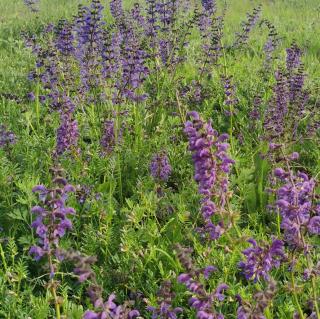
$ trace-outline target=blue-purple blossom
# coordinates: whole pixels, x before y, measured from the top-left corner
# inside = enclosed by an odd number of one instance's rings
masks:
[[[203,218],[205,222],[205,231],[211,239],[217,239],[224,231],[223,221],[214,226],[210,218],[216,213],[222,214],[228,198],[228,175],[234,162],[228,155],[227,151],[229,144],[225,142],[228,138],[227,134],[219,135],[217,131],[212,128],[210,120],[206,123],[202,120],[197,112],[190,112],[191,121],[185,122],[185,133],[189,140],[189,150],[193,153],[192,157],[195,169],[194,179],[198,184],[199,193],[203,196],[201,202],[201,209]]]
[[[206,12],[210,14],[214,13],[216,9],[216,0],[203,0],[201,1],[204,12]]]
[[[8,131],[5,126],[0,124],[0,148],[5,148],[9,146],[10,145],[15,144],[16,140],[15,134],[11,131]]]
[[[118,22],[119,19],[124,16],[123,5],[122,0],[111,0],[110,3],[110,12],[114,19]]]
[[[161,152],[154,155],[151,161],[150,167],[150,171],[153,178],[158,181],[166,181],[168,180],[172,170],[167,154],[163,152]]]
[[[291,171],[286,171],[278,167],[274,172],[276,178],[281,181],[282,185],[276,192],[276,202],[275,204],[281,216],[281,227],[284,232],[284,239],[289,246],[295,249],[299,248],[308,251],[308,247],[304,237],[307,231],[310,235],[320,235],[319,218],[320,214],[319,203],[313,203],[315,186],[316,184],[314,179],[308,177],[305,173],[299,172],[295,174]]]
[[[33,188],[33,192],[38,193],[40,204],[39,206],[34,206],[31,211],[36,217],[31,226],[35,229],[36,234],[38,237],[38,243],[30,248],[29,253],[34,256],[35,260],[39,261],[42,257],[55,255],[58,248],[60,239],[65,235],[66,231],[72,229],[72,223],[68,216],[75,214],[75,210],[71,207],[66,207],[66,203],[69,193],[75,192],[75,188],[71,185],[70,186],[64,178],[58,177],[53,180],[55,186],[52,188],[48,188],[43,185],[38,185]],[[51,273],[54,273],[55,269],[50,269]],[[51,263],[49,267],[53,267]]]
[[[271,140],[275,139],[282,135],[285,130],[284,124],[286,116],[288,111],[289,95],[289,91],[287,79],[284,73],[280,70],[275,73],[276,83],[274,86],[273,91],[274,95],[270,102],[270,105],[264,121],[264,127],[266,131],[267,137]]]
[[[59,52],[64,56],[72,56],[75,54],[75,50],[74,43],[75,40],[72,28],[72,24],[67,22],[66,20],[62,20],[59,24],[55,41],[55,45]]]
[[[101,297],[95,300],[94,306],[96,310],[92,311],[93,310],[87,310],[84,314],[82,318],[85,319],[132,319],[137,317],[141,314],[136,310],[130,310],[126,304],[122,305],[118,305],[114,302],[116,297],[115,294],[111,294],[108,298],[104,303]]]
[[[39,11],[39,0],[24,0],[24,4],[29,8],[31,12],[35,12],[34,13]]]
[[[103,133],[102,137],[100,141],[100,144],[102,148],[104,153],[109,154],[111,154],[119,142],[120,144],[122,137],[122,128],[116,129],[114,120],[106,120],[104,123],[103,129]]]
[[[274,25],[268,20],[264,19],[261,24],[264,23],[267,27],[269,31],[267,40],[263,47],[263,50],[265,54],[264,69],[266,72],[271,69],[271,63],[274,59],[274,53],[277,48],[278,48],[280,41],[277,30],[276,29]]]
[[[232,81],[232,77],[228,76],[230,77],[222,77],[222,82],[224,89],[225,98],[224,102],[225,104],[228,108],[229,109],[225,110],[226,115],[231,116],[235,111],[234,112],[234,107],[238,102],[238,100],[236,96],[236,88],[233,82]]]
[[[116,104],[120,103],[124,99],[128,99],[137,102],[144,101],[148,96],[144,93],[139,91],[144,81],[149,73],[149,70],[146,64],[147,55],[145,51],[141,48],[139,41],[133,30],[128,30],[125,35],[123,40],[124,42],[124,47],[122,51],[120,63],[121,77],[116,83],[116,90],[112,101]]]
[[[271,245],[266,244],[260,247],[254,239],[247,240],[253,246],[246,249],[242,252],[246,259],[247,260],[239,262],[239,266],[247,280],[253,279],[255,282],[261,278],[268,280],[270,271],[274,268],[278,268],[283,260],[285,259],[284,244],[281,240],[275,239],[272,241]]]
[[[102,13],[103,7],[99,0],[93,0],[89,7],[81,7],[75,24],[76,38],[78,43],[76,53],[77,60],[79,61],[80,67],[80,72],[82,84],[83,85],[82,90],[88,91],[100,86],[103,65],[102,62],[102,58],[104,49],[103,30],[105,23],[102,17]]]
[[[58,155],[62,155],[64,153],[68,151],[73,151],[77,153],[79,152],[78,143],[79,135],[78,124],[76,120],[73,117],[72,113],[68,112],[66,113],[62,113],[61,116],[61,124],[57,131],[57,135],[56,152]]]
[[[236,39],[233,46],[236,48],[238,48],[242,46],[247,44],[249,37],[249,35],[252,30],[257,23],[260,18],[261,10],[261,5],[260,5],[255,8],[254,8],[252,13],[247,13],[247,21],[245,21],[241,22],[241,26],[242,30],[238,33],[236,33]]]
[[[296,43],[294,43],[290,46],[291,47],[286,49],[287,55],[286,62],[287,70],[290,72],[298,68],[301,64],[301,60],[302,52],[300,48],[298,47]]]

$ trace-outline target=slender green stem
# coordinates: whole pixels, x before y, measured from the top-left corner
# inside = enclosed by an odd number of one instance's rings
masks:
[[[293,268],[291,271],[291,282],[293,295],[296,305],[298,309],[298,314],[299,312],[300,319],[304,319],[304,314],[303,312],[300,304],[298,298],[296,291],[296,289],[294,275]]]
[[[54,289],[54,284],[52,280],[52,286],[51,290],[55,301],[56,319],[61,319],[60,306],[60,304],[59,304],[55,288]]]
[[[3,248],[1,242],[0,243],[0,253],[1,257],[5,272],[7,273],[8,269],[7,263],[5,257]]]
[[[278,211],[277,218],[277,226],[278,236],[282,235],[281,234],[281,219],[280,214]]]
[[[119,190],[120,202],[122,205],[123,200],[122,183],[121,164],[121,158],[119,150],[115,150],[117,151],[117,159],[118,177],[118,182]],[[116,107],[116,118],[115,137],[115,142],[117,143],[119,139],[120,126],[120,122],[119,105],[117,102]],[[117,148],[117,145],[116,146]]]
[[[39,98],[40,90],[40,86],[39,82],[37,82],[35,96],[35,109],[37,124],[38,129],[40,126],[40,107]]]
[[[56,289],[53,277],[50,281],[51,290],[52,296],[53,294],[54,299],[56,314],[56,319],[61,319],[60,306],[58,298],[56,293]],[[48,257],[49,266],[50,270],[50,275],[54,270],[54,268],[52,260],[51,252],[49,252]]]
[[[315,309],[317,315],[317,319],[320,319],[320,314],[318,302],[317,288],[314,275],[312,275],[311,279],[312,289],[313,297],[314,301]],[[311,269],[312,269],[312,262],[310,258],[310,255],[307,255],[307,260],[308,268]]]
[[[317,290],[315,289],[317,289],[316,285],[315,278],[313,275],[311,280],[312,284],[313,296],[315,308],[317,316],[317,319],[320,319],[320,314],[318,302]]]

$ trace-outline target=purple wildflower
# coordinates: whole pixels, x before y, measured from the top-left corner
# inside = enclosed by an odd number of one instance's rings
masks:
[[[261,11],[261,5],[257,6],[259,7],[254,8],[252,13],[247,13],[247,21],[245,21],[241,22],[241,26],[242,28],[241,32],[237,33],[236,35],[236,39],[233,46],[236,48],[238,48],[242,46],[247,44],[249,37],[249,35],[251,31],[257,23],[260,17]]]
[[[135,35],[132,30],[128,30],[124,38],[124,48],[122,51],[120,66],[121,64],[121,78],[117,81],[116,86],[117,90],[113,99],[114,103],[119,103],[124,98],[137,102],[145,100],[147,98],[147,94],[138,92],[144,81],[149,73],[149,69],[146,65],[146,61],[147,55],[145,51],[141,49],[139,41]]]
[[[250,127],[254,128],[255,127],[257,123],[260,118],[260,112],[262,101],[261,97],[259,95],[255,95],[254,99],[253,100],[253,106],[252,110],[249,114],[250,122]]]
[[[128,308],[128,304],[120,305],[115,304],[115,298],[116,298],[115,294],[111,294],[108,298],[104,303],[101,297],[95,300],[94,306],[96,309],[95,311],[89,310],[86,311],[83,316],[83,319],[132,319],[137,317],[141,314],[136,310],[131,310]]]
[[[269,272],[274,268],[278,268],[283,260],[285,259],[284,246],[283,242],[281,240],[275,239],[272,241],[271,245],[258,246],[257,242],[253,238],[247,241],[253,246],[246,249],[242,252],[246,258],[246,261],[240,261],[239,266],[245,276],[247,280],[253,279],[255,282],[261,278],[268,280],[269,278]]]
[[[319,204],[314,204],[313,202],[315,186],[315,181],[313,178],[309,178],[305,173],[299,172],[295,174],[291,171],[287,171],[277,168],[274,173],[276,178],[282,182],[282,185],[276,192],[277,199],[275,205],[278,209],[282,219],[281,222],[281,227],[284,231],[284,238],[288,245],[294,249],[301,249],[308,251],[308,247],[304,237],[306,231],[311,235],[315,234],[320,235],[319,221],[320,211]]]
[[[85,91],[88,91],[100,85],[102,70],[102,57],[104,48],[103,35],[103,27],[105,23],[102,18],[102,13],[103,7],[99,0],[92,0],[90,7],[81,7],[75,25],[78,44],[76,55],[80,65],[80,72],[82,84]]]
[[[5,126],[4,125],[0,125],[0,148],[6,148],[10,145],[11,145],[15,144],[16,140],[15,134],[12,132],[7,130]]]
[[[228,108],[228,110],[226,110],[226,114],[229,116],[233,114],[232,113],[236,112],[234,111],[234,107],[238,102],[238,100],[236,96],[236,88],[232,81],[232,77],[222,77],[222,79],[221,79],[223,84],[225,96],[225,100],[224,102],[225,104]]]
[[[216,1],[214,0],[203,0],[201,1],[202,5],[204,11],[209,13],[210,15],[214,13],[216,10]]]
[[[229,136],[226,133],[219,136],[218,132],[213,129],[210,122],[204,123],[197,112],[190,112],[191,121],[185,122],[185,133],[189,139],[189,150],[193,153],[192,158],[194,162],[195,170],[195,180],[198,184],[199,193],[203,196],[201,203],[201,209],[203,218],[205,222],[205,230],[211,239],[218,239],[225,229],[222,220],[219,224],[214,225],[211,220],[211,216],[217,212],[221,215],[223,214],[225,205],[228,197],[228,175],[234,162],[228,155],[227,151],[229,144],[225,142]]]
[[[218,60],[222,53],[222,46],[221,46],[223,34],[224,20],[224,16],[225,12],[220,16],[217,17],[213,14],[215,10],[211,11],[203,11],[200,16],[198,24],[201,36],[203,42],[202,45],[203,55],[204,55],[202,63],[200,70],[201,73],[206,72],[210,72],[211,67],[218,64]]]
[[[287,54],[286,65],[289,72],[293,71],[293,70],[298,68],[301,64],[301,60],[302,52],[300,48],[298,47],[296,43],[293,43],[290,48],[289,48],[286,50]]]
[[[78,143],[79,134],[77,121],[72,118],[72,113],[68,112],[61,114],[61,124],[57,131],[57,139],[56,152],[58,155],[62,155],[64,153],[68,151],[74,151],[77,153],[79,152]]]
[[[266,25],[269,31],[267,40],[265,44],[264,45],[263,50],[265,54],[264,69],[264,71],[268,71],[271,67],[271,63],[274,59],[273,55],[275,51],[279,45],[280,41],[277,30],[276,29],[274,25],[269,21],[265,19],[260,23]]]
[[[118,20],[124,15],[123,6],[122,0],[111,0],[110,3],[110,10],[111,14],[116,21],[119,22]]]
[[[72,32],[72,24],[71,24],[64,20],[63,20],[59,22],[58,29],[56,37],[55,45],[56,47],[62,55],[66,56],[70,56],[74,55],[75,51],[74,44],[74,36]]]
[[[155,154],[152,159],[150,166],[150,170],[151,174],[155,180],[160,181],[167,181],[170,175],[172,170],[167,154],[163,152],[162,152]]]
[[[276,83],[273,89],[274,94],[267,112],[264,122],[264,127],[267,132],[269,139],[272,140],[277,138],[282,135],[285,129],[284,126],[285,118],[287,114],[288,110],[289,96],[289,91],[287,79],[285,75],[282,71],[278,71],[275,73]]]
[[[39,11],[39,0],[24,0],[24,4],[30,9],[30,11],[35,13]]]
[[[121,142],[122,136],[122,128],[118,129],[115,127],[115,123],[114,120],[107,120],[104,122],[103,133],[102,137],[100,143],[100,144],[103,150],[107,155],[112,153],[117,144]]]
[[[38,185],[33,188],[33,192],[38,193],[41,206],[34,206],[31,212],[37,216],[32,225],[35,230],[38,237],[38,245],[32,246],[29,253],[34,256],[35,260],[39,260],[44,256],[50,256],[55,255],[58,248],[60,239],[65,235],[66,231],[72,229],[72,222],[67,216],[71,214],[75,214],[75,210],[73,208],[64,206],[70,192],[74,192],[75,188],[71,185],[62,177],[56,177],[53,182],[56,186],[52,188],[48,188],[42,185]],[[53,265],[50,264],[51,269],[50,270],[53,275],[55,270]]]

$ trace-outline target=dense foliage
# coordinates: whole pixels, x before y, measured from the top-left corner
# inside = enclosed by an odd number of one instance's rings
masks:
[[[232,1],[201,0],[145,0],[133,4],[119,0],[92,0],[64,12],[56,10],[59,17],[44,18],[46,1],[20,0],[31,21],[25,26],[10,27],[17,42],[12,48],[23,56],[22,74],[15,86],[0,79],[2,104],[0,115],[0,318],[81,318],[85,319],[178,318],[216,319],[231,318],[245,319],[298,318],[320,319],[320,248],[319,136],[320,132],[318,51],[313,65],[309,61],[311,48],[300,44],[298,38],[285,39],[285,30],[278,30],[286,21],[272,19],[263,13],[276,5],[276,1],[250,2],[250,11],[231,28],[229,17],[235,6]],[[297,1],[288,0],[295,13],[306,8]],[[1,49],[9,55],[5,44]]]

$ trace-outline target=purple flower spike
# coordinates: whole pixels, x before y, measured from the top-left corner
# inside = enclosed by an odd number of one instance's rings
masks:
[[[158,181],[166,181],[168,180],[172,170],[168,157],[165,152],[161,152],[154,155],[151,162],[150,167],[150,171],[153,178]]]
[[[274,239],[271,245],[265,245],[260,247],[254,239],[251,239],[247,242],[251,243],[252,247],[246,249],[242,252],[246,258],[246,261],[240,261],[239,266],[245,276],[248,280],[252,279],[255,281],[259,280],[260,278],[269,279],[269,273],[274,267],[278,268],[283,260],[285,260],[284,243],[280,240]]]
[[[68,216],[70,214],[75,214],[75,210],[70,207],[65,207],[65,202],[70,192],[74,190],[69,184],[63,188],[60,188],[61,183],[58,182],[62,179],[60,178],[55,178],[56,187],[49,189],[42,185],[35,186],[32,191],[37,193],[42,204],[42,206],[34,206],[31,211],[37,216],[31,226],[35,229],[35,231],[38,236],[38,245],[32,246],[29,252],[37,261],[46,255],[50,256],[58,254],[58,248],[60,239],[65,235],[66,231],[72,229],[72,223]],[[50,269],[51,273],[54,273],[54,269]]]
[[[115,294],[111,294],[105,303],[101,298],[95,299],[97,296],[93,290],[92,292],[92,297],[94,297],[95,308],[97,308],[95,311],[89,310],[86,311],[83,316],[83,319],[121,319],[134,319],[140,315],[139,311],[135,310],[131,310],[128,308],[128,304],[121,305],[117,305],[114,301],[116,297]]]
[[[184,131],[189,140],[189,150],[193,153],[192,158],[194,163],[195,171],[194,179],[198,184],[198,188],[199,192],[203,197],[201,201],[201,210],[205,225],[203,231],[208,235],[210,239],[218,239],[224,231],[223,220],[216,225],[212,224],[211,218],[218,210],[221,214],[225,212],[224,208],[227,201],[228,193],[228,175],[234,162],[226,152],[229,146],[225,141],[229,135],[223,134],[219,136],[218,132],[213,129],[210,121],[206,123],[201,119],[198,113],[194,111],[189,113],[191,120],[185,123],[185,127]]]
[[[9,147],[9,145],[12,145],[16,143],[16,138],[14,133],[10,131],[7,130],[5,126],[0,124],[0,148],[4,148],[4,149]]]
[[[65,113],[61,115],[61,124],[57,131],[57,140],[56,151],[58,155],[60,155],[68,151],[74,151],[77,153],[79,152],[78,145],[77,147],[78,143],[79,134],[78,125],[77,121],[72,118],[72,114],[70,113]]]
[[[281,181],[282,185],[276,191],[276,195],[277,197],[275,205],[281,216],[281,227],[284,232],[284,240],[292,249],[303,249],[304,251],[308,251],[308,246],[304,240],[305,232],[309,232],[310,235],[319,234],[320,225],[319,214],[319,205],[312,202],[316,183],[314,179],[309,177],[304,173],[299,172],[295,174],[291,171],[287,172],[280,168],[277,168],[274,173],[276,178]]]

